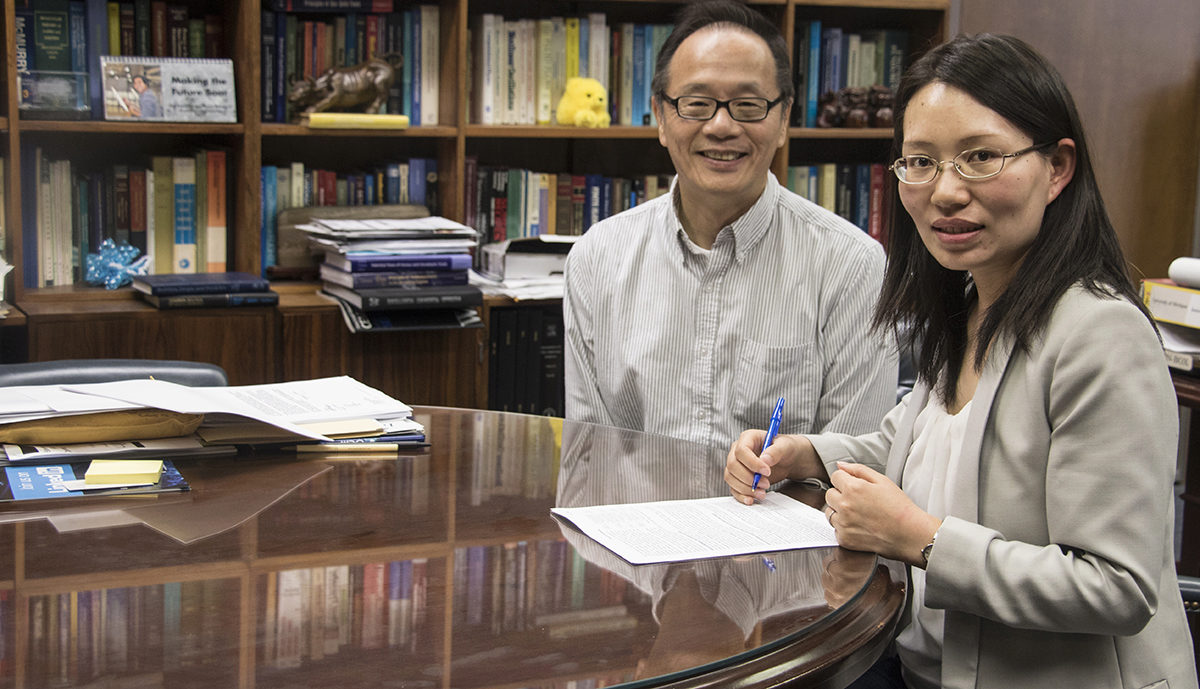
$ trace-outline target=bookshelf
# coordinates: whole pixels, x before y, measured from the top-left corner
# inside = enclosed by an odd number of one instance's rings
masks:
[[[131,295],[128,288],[112,291],[77,284],[50,288],[27,287],[28,275],[21,259],[29,248],[22,232],[28,181],[22,179],[23,159],[34,146],[84,165],[183,154],[200,147],[221,147],[229,151],[229,210],[228,263],[232,269],[259,273],[263,254],[260,238],[260,168],[300,160],[310,166],[326,165],[349,169],[378,160],[380,153],[436,160],[439,214],[466,222],[468,159],[483,165],[535,168],[557,173],[620,175],[671,174],[671,163],[652,126],[615,125],[606,129],[527,125],[482,125],[471,115],[472,83],[462,76],[474,69],[468,37],[478,17],[486,13],[525,19],[601,12],[609,23],[667,23],[680,3],[648,0],[601,0],[560,5],[531,5],[503,0],[438,0],[438,119],[399,131],[310,130],[295,124],[263,121],[262,14],[266,0],[204,1],[193,4],[222,18],[226,56],[234,62],[238,113],[237,124],[107,122],[91,120],[30,120],[18,116],[15,14],[24,0],[3,0],[5,83],[0,115],[5,173],[6,256],[14,266],[7,297],[26,315],[23,325],[12,328],[23,336],[28,359],[144,356],[212,361],[226,368],[234,385],[347,372],[408,402],[474,407],[488,407],[486,331],[348,335],[334,306],[316,296],[314,283],[272,282],[282,296],[277,308],[207,309],[181,313],[156,310]],[[895,27],[908,32],[910,56],[945,37],[950,0],[766,0],[752,4],[780,25],[791,46],[805,22],[817,20],[852,31]],[[771,168],[783,180],[790,166],[820,162],[883,162],[890,142],[891,130],[794,128]],[[406,366],[401,359],[415,354],[417,366]],[[395,0],[396,11],[418,5]]]

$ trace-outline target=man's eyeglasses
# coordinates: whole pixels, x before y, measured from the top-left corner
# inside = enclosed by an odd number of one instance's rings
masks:
[[[989,178],[999,174],[1003,170],[1006,160],[1052,145],[1052,142],[1034,145],[1014,152],[1005,154],[995,149],[984,147],[965,150],[952,159],[939,161],[927,155],[915,154],[902,157],[893,162],[890,169],[902,183],[913,185],[923,184],[933,181],[947,163],[951,163],[961,177],[970,180],[977,180]]]
[[[683,96],[673,99],[660,91],[659,97],[674,107],[679,117],[690,120],[707,121],[714,117],[719,109],[725,108],[732,119],[741,122],[756,122],[766,118],[771,108],[783,101],[782,95],[774,100],[756,97],[746,97],[724,100],[700,96]]]

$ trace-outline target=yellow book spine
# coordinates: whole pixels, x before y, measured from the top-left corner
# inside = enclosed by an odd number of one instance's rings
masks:
[[[579,71],[579,52],[580,30],[580,22],[578,17],[565,17],[566,37],[566,78],[576,77],[580,76]]]

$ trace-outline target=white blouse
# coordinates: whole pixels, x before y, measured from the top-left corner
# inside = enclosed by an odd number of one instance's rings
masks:
[[[914,440],[902,474],[902,488],[916,505],[936,517],[945,518],[954,508],[950,486],[954,485],[968,416],[971,405],[970,401],[956,414],[950,414],[936,395],[931,394],[926,405],[917,417],[914,428]],[[914,567],[912,571],[912,621],[897,637],[898,651],[904,667],[904,679],[911,689],[936,689],[940,684],[944,612],[924,606],[925,570]]]

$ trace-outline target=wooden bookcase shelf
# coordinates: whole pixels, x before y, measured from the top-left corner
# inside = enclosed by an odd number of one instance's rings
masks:
[[[142,159],[206,145],[218,145],[229,151],[229,269],[260,272],[262,251],[260,243],[260,168],[293,160],[352,168],[382,155],[436,158],[441,215],[465,220],[467,159],[475,157],[480,165],[557,166],[552,172],[623,174],[670,174],[669,159],[658,144],[656,126],[623,126],[595,129],[554,126],[483,126],[470,117],[470,26],[485,11],[523,18],[605,11],[611,22],[669,22],[682,0],[595,0],[562,6],[489,0],[430,0],[439,8],[439,115],[435,124],[394,131],[311,130],[298,125],[262,121],[262,0],[199,0],[197,7],[223,17],[226,51],[234,63],[239,116],[236,124],[152,123],[21,119],[18,114],[14,21],[19,0],[3,0],[5,90],[0,105],[0,155],[4,155],[5,255],[14,266],[5,296],[28,316],[5,333],[23,333],[27,359],[142,356],[207,360],[226,366],[233,384],[349,373],[409,403],[487,407],[487,331],[349,335],[334,305],[312,294],[313,286],[275,285],[283,296],[279,308],[206,309],[180,313],[150,309],[126,289],[110,294],[92,287],[26,288],[23,192],[33,181],[21,177],[25,145],[40,145],[60,156],[93,162]],[[950,0],[760,0],[751,3],[778,24],[792,47],[801,23],[815,18],[850,29],[903,28],[910,33],[910,52],[917,53],[945,37]],[[892,132],[885,129],[818,129],[793,127],[772,168],[778,177],[786,176],[788,166],[818,159],[884,159]],[[418,3],[394,0],[398,12]],[[139,333],[152,326],[154,338]]]

